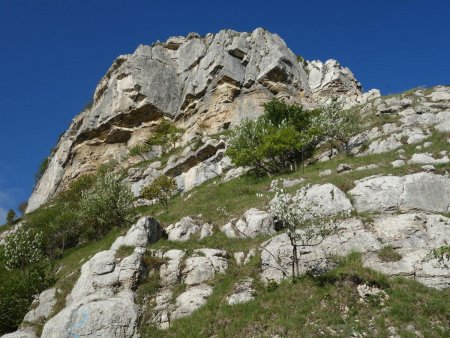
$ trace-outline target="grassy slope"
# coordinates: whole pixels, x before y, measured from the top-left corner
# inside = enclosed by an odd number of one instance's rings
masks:
[[[414,333],[408,331],[406,326],[413,324],[415,329],[430,337],[447,337],[450,333],[449,323],[450,315],[450,290],[440,292],[426,287],[414,281],[400,278],[388,278],[372,270],[363,268],[358,254],[352,254],[340,261],[338,268],[319,278],[306,276],[293,283],[286,281],[276,288],[268,289],[258,281],[259,266],[257,257],[244,268],[238,267],[230,260],[231,265],[225,275],[219,275],[214,282],[214,292],[205,306],[196,311],[192,316],[175,321],[168,331],[160,331],[148,325],[143,325],[143,337],[268,337],[278,334],[282,337],[349,337],[352,333],[365,334],[370,337],[387,337],[389,326],[394,326],[402,337],[415,337]],[[246,304],[232,306],[226,305],[226,298],[233,290],[234,282],[247,275],[255,278],[256,299]],[[370,298],[365,302],[360,302],[356,286],[364,282],[380,287],[388,294],[389,299],[383,302],[378,298]]]
[[[449,291],[440,292],[429,289],[411,280],[388,279],[367,269],[363,269],[357,256],[353,256],[342,263],[341,267],[320,280],[305,276],[295,284],[285,283],[270,292],[258,281],[259,268],[257,257],[246,268],[238,268],[231,259],[228,274],[218,276],[213,283],[215,289],[207,304],[192,316],[178,321],[167,331],[159,331],[146,324],[142,325],[144,336],[171,336],[184,337],[217,335],[222,337],[265,336],[276,334],[283,336],[347,336],[353,331],[360,332],[365,331],[371,336],[387,336],[387,327],[394,325],[401,330],[397,332],[405,337],[414,336],[405,331],[406,325],[412,323],[427,336],[449,336],[450,296]],[[160,205],[139,208],[140,213],[154,215],[165,225],[178,221],[183,216],[201,214],[203,219],[214,224],[216,234],[212,237],[199,241],[195,239],[184,243],[175,243],[163,240],[150,247],[154,248],[178,248],[190,251],[196,248],[205,247],[224,248],[231,254],[237,251],[246,251],[265,240],[261,238],[254,240],[230,240],[218,231],[218,227],[226,223],[230,218],[241,216],[244,211],[252,207],[264,209],[272,195],[268,190],[273,178],[267,177],[258,178],[248,175],[223,183],[218,179],[210,181],[186,194],[176,196],[171,200],[168,212]],[[328,162],[314,164],[296,172],[279,176],[275,178],[305,178],[304,184],[333,183],[345,191],[352,189],[354,180],[377,174],[403,175],[420,170],[420,165],[392,169],[390,162],[398,158],[397,150],[388,153],[359,157],[348,157],[340,155]],[[60,289],[58,309],[62,308],[65,298],[78,278],[80,266],[97,252],[108,249],[116,237],[123,233],[124,229],[113,230],[105,239],[69,251],[55,264],[58,270],[56,286]],[[231,307],[226,305],[225,298],[231,291],[236,280],[247,276],[254,276],[257,295],[256,300],[247,304]],[[372,302],[361,304],[356,302],[355,280],[371,281],[382,286],[390,296],[385,306]],[[431,152],[436,154],[442,150],[449,150],[444,134],[434,133],[427,141],[433,141],[433,147],[420,151],[415,151],[416,144],[403,146],[408,160],[414,152]],[[370,164],[379,164],[380,168],[319,177],[319,172],[328,169],[335,170],[340,163],[349,163],[353,168]],[[157,290],[157,285],[151,277],[138,290],[139,299],[147,298]],[[449,171],[450,165],[438,165],[438,172]],[[371,125],[380,125],[387,122],[374,119]],[[350,307],[347,315],[342,312],[345,306]],[[300,185],[290,189],[294,192]]]

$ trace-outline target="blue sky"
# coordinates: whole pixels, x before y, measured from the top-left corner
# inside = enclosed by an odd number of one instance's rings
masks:
[[[398,92],[417,86],[427,86],[450,83],[450,0],[393,0],[366,1],[362,0],[260,1],[126,1],[103,0],[28,1],[20,0],[0,0],[0,63],[2,67],[0,82],[0,223],[5,210],[15,207],[30,195],[38,165],[49,153],[59,136],[67,127],[72,119],[89,100],[97,83],[118,55],[133,52],[139,43],[149,44],[157,40],[164,40],[173,35],[184,35],[193,31],[204,34],[226,28],[249,32],[257,27],[263,27],[280,35],[294,52],[310,60],[334,58],[352,70],[365,89],[378,88],[385,94]]]

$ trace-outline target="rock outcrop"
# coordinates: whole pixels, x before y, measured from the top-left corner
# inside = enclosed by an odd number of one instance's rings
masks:
[[[167,260],[159,270],[161,288],[153,299],[154,307],[152,321],[158,328],[163,329],[169,328],[172,322],[177,319],[190,315],[206,303],[208,297],[213,293],[213,288],[208,284],[218,273],[225,273],[228,268],[228,255],[226,251],[215,249],[204,248],[195,250],[191,256],[185,259],[186,252],[179,250],[170,250],[164,253],[160,252],[154,254]],[[179,283],[183,283],[185,290],[174,299],[174,287]]]
[[[250,33],[241,33],[231,30],[225,30],[202,37],[197,34],[169,39],[165,42],[139,46],[133,54],[119,56],[98,84],[93,97],[92,105],[75,117],[71,125],[61,138],[50,157],[49,166],[36,186],[28,204],[28,212],[37,208],[67,186],[69,182],[84,173],[93,172],[101,164],[112,160],[124,163],[128,161],[128,149],[143,142],[149,136],[161,117],[166,116],[186,129],[182,142],[186,143],[197,134],[216,133],[243,119],[257,117],[262,111],[262,104],[275,96],[311,106],[324,98],[337,96],[344,98],[349,105],[364,102],[378,95],[375,91],[363,95],[360,84],[356,81],[351,71],[332,60],[323,63],[316,61],[309,63],[296,56],[279,36],[259,28]]]
[[[355,251],[363,253],[363,265],[392,276],[409,276],[428,286],[441,289],[450,287],[449,262],[441,261],[432,255],[434,250],[450,242],[450,219],[439,215],[429,215],[421,213],[412,213],[399,215],[383,216],[375,218],[372,224],[364,222],[356,218],[350,218],[340,222],[336,233],[326,238],[317,246],[304,248],[300,247],[299,268],[300,273],[329,270],[332,266],[328,260],[333,255],[343,256]],[[278,282],[292,275],[292,246],[287,234],[280,234],[263,244],[264,250],[261,251],[262,267],[262,279],[267,282],[272,281]],[[385,246],[392,246],[400,255],[399,261],[387,262],[382,260],[377,253]]]
[[[142,275],[146,272],[142,262],[142,257],[145,251],[145,246],[159,239],[161,235],[161,229],[159,225],[154,219],[145,217],[139,220],[128,232],[125,236],[119,237],[110,250],[102,251],[98,253],[82,266],[80,276],[66,300],[66,307],[46,323],[42,332],[42,337],[62,337],[66,336],[89,337],[95,336],[104,337],[138,337],[137,327],[139,318],[139,308],[134,301],[134,292]],[[117,250],[124,245],[135,247],[134,252],[129,256],[122,258],[116,258]]]
[[[414,209],[418,209],[436,212],[446,213],[450,211],[450,179],[447,177],[430,173],[419,173],[415,174],[402,176],[388,176],[370,177],[356,182],[356,187],[349,191],[353,199],[355,208],[359,212],[374,211],[374,212],[398,210],[402,211]]]
[[[221,230],[227,237],[232,238],[254,238],[260,235],[269,235],[275,233],[275,229],[273,217],[267,212],[252,208],[245,212],[241,219],[237,220],[238,221],[233,220],[223,226]]]

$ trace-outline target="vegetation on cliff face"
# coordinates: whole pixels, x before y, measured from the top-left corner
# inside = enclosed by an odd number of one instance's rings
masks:
[[[155,215],[163,225],[169,225],[188,215],[201,215],[202,219],[214,225],[214,236],[203,239],[195,238],[185,242],[162,240],[152,245],[151,249],[182,249],[188,252],[205,247],[225,249],[229,252],[246,251],[268,239],[265,235],[252,239],[229,239],[217,228],[252,207],[264,209],[274,194],[272,184],[273,178],[263,173],[277,174],[276,179],[298,180],[297,186],[285,188],[287,192],[292,192],[305,184],[332,183],[345,192],[354,187],[354,181],[375,174],[389,174],[402,175],[423,170],[419,163],[394,168],[391,163],[397,158],[397,150],[363,156],[349,155],[349,141],[363,124],[372,126],[386,117],[353,118],[355,111],[344,111],[342,121],[328,111],[305,112],[299,107],[272,100],[266,106],[266,114],[258,121],[244,123],[233,135],[229,155],[239,164],[261,163],[261,169],[227,182],[217,178],[184,194],[170,196],[174,189],[173,181],[169,182],[170,193],[163,196],[165,203],[135,208],[132,194],[116,175],[104,170],[95,175],[80,177],[64,192],[45,206],[24,217],[21,230],[7,240],[32,243],[31,254],[27,256],[25,248],[21,255],[11,254],[10,243],[0,250],[0,333],[11,331],[19,325],[35,294],[54,284],[61,290],[55,312],[63,308],[64,300],[78,277],[81,264],[98,251],[108,249],[116,237],[122,234],[137,214]],[[397,328],[396,333],[402,336],[414,336],[416,331],[446,337],[450,331],[448,314],[449,290],[438,291],[427,288],[411,280],[400,278],[390,278],[363,267],[358,253],[344,258],[333,258],[337,268],[318,276],[295,276],[291,282],[264,285],[260,280],[261,263],[258,256],[252,258],[250,264],[239,268],[231,258],[230,266],[225,275],[219,275],[210,283],[214,290],[206,305],[189,317],[175,321],[166,332],[141,322],[142,337],[221,336],[349,336],[354,334],[384,336],[392,334],[391,326]],[[232,307],[224,301],[238,279],[249,276],[255,279],[256,301]],[[137,289],[138,301],[142,305],[157,292],[159,286],[154,273],[150,273]],[[310,156],[337,147],[345,151],[324,162],[311,162],[302,171],[294,169]],[[446,134],[434,131],[426,141],[433,143],[429,151],[437,154],[448,149]],[[402,257],[391,247],[386,246],[377,253],[381,260],[396,261]],[[383,291],[382,296],[364,298],[357,293],[360,286],[377,287]],[[354,170],[330,176],[322,175],[328,170],[334,170],[343,162]],[[147,256],[145,266],[150,270],[162,264],[163,260]],[[436,258],[447,258],[450,252],[447,245],[433,251]],[[404,144],[402,148],[403,154],[409,157],[416,152],[416,145]],[[435,164],[435,173],[449,172],[449,163]],[[267,170],[265,166],[273,160],[276,170]],[[152,195],[143,193],[144,197],[160,197],[161,189]],[[125,248],[118,256],[131,253],[131,248]],[[144,313],[143,318],[150,318],[152,313]],[[252,162],[257,154],[259,162]]]
[[[69,251],[84,245],[89,242],[102,240],[113,228],[127,228],[135,218],[133,203],[134,197],[127,186],[121,182],[117,176],[109,172],[100,171],[97,175],[82,176],[71,184],[70,188],[62,193],[47,205],[22,218],[20,227],[17,232],[8,237],[4,246],[0,246],[0,333],[13,331],[22,320],[30,305],[34,296],[50,286],[55,282],[55,271],[53,267]]]
[[[361,129],[361,121],[360,114],[354,110],[343,111],[341,105],[336,102],[326,105],[319,109],[307,111],[300,106],[274,99],[264,105],[264,114],[256,120],[247,120],[235,129],[231,136],[227,153],[237,166],[251,166],[259,174],[273,174],[295,170],[300,163],[304,163],[311,156],[316,145],[326,140],[330,145],[331,149],[337,145],[338,149],[343,147],[346,153],[350,152],[350,141]]]
[[[188,317],[175,321],[168,330],[160,330],[147,326],[142,327],[143,337],[265,337],[269,336],[292,337],[348,337],[354,335],[359,336],[386,337],[392,334],[393,327],[401,337],[415,337],[417,332],[436,337],[447,337],[450,330],[448,323],[448,303],[450,299],[450,292],[433,290],[411,280],[403,278],[390,278],[362,266],[360,254],[355,253],[343,258],[336,258],[336,268],[318,277],[307,275],[300,277],[293,283],[288,280],[278,285],[255,283],[256,295],[255,300],[244,304],[230,306],[224,301],[233,289],[234,282],[245,276],[250,276],[257,280],[260,268],[257,256],[245,267],[232,264],[225,275],[220,275],[213,281],[214,291],[207,304]],[[380,295],[362,298],[358,292],[360,285],[374,286],[384,291]],[[149,281],[147,291],[152,292]]]

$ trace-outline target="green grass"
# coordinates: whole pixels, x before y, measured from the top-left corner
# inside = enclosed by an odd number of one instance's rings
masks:
[[[170,199],[168,211],[160,204],[147,207],[142,207],[137,210],[143,214],[149,214],[155,216],[165,225],[173,223],[188,215],[192,216],[201,215],[204,221],[221,226],[234,217],[239,217],[247,210],[252,207],[265,209],[273,194],[269,192],[270,184],[273,179],[285,179],[304,178],[305,182],[300,185],[287,189],[289,193],[293,192],[306,184],[317,184],[332,183],[344,191],[348,191],[354,187],[354,181],[373,175],[404,175],[421,171],[421,165],[408,165],[398,168],[393,168],[391,162],[399,158],[397,150],[385,153],[362,156],[348,156],[341,154],[327,162],[315,163],[297,171],[273,177],[265,176],[259,177],[249,174],[224,183],[219,178],[209,181],[198,187],[184,194],[178,195]],[[380,168],[348,172],[321,177],[319,173],[327,169],[335,170],[340,163],[349,163],[354,169],[371,164],[377,164]],[[433,142],[432,146],[425,151],[437,152],[448,149],[447,142],[442,133],[435,133],[425,141]],[[418,145],[407,145],[402,147],[405,151],[405,156],[409,158],[418,151],[414,148]],[[437,173],[443,173],[450,168],[449,164],[435,165]],[[258,197],[257,194],[263,194],[263,197]]]
[[[218,275],[214,281],[214,292],[205,305],[189,317],[178,320],[166,331],[157,330],[147,324],[143,329],[143,337],[269,337],[277,334],[283,337],[313,337],[317,336],[338,337],[348,337],[354,332],[365,333],[370,337],[388,337],[387,327],[394,326],[402,337],[412,337],[406,329],[408,324],[412,324],[426,336],[447,337],[450,332],[449,319],[450,291],[441,292],[427,288],[413,281],[399,278],[388,278],[372,270],[363,268],[359,254],[352,254],[345,258],[341,259],[337,268],[317,279],[306,275],[293,283],[287,281],[270,291],[259,281],[258,276],[260,268],[257,256],[247,266],[238,267],[231,261],[226,274]],[[232,291],[236,281],[247,276],[255,278],[256,299],[248,303],[234,306],[227,305],[226,298]],[[383,303],[376,300],[360,302],[356,287],[363,283],[381,288],[389,295],[389,299]]]
[[[150,214],[155,216],[165,225],[175,222],[185,216],[192,215],[190,216],[202,215],[202,219],[206,222],[211,222],[215,224],[222,225],[226,223],[231,217],[239,217],[246,210],[251,207],[265,208],[267,202],[267,198],[261,198],[257,197],[256,193],[266,193],[271,181],[270,177],[264,177],[260,178],[248,175],[223,183],[218,179],[206,183],[196,188],[185,194],[176,196],[169,201],[169,207],[167,212],[161,204],[139,208],[139,212],[143,214]]]
[[[377,254],[380,260],[384,261],[385,262],[393,262],[401,260],[402,256],[397,252],[395,250],[393,247],[388,245],[389,246],[385,246],[380,250],[379,250]]]

